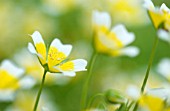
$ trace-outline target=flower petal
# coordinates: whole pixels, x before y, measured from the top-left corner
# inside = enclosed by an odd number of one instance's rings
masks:
[[[158,29],[157,35],[158,33],[158,37],[162,40],[169,42],[170,42],[170,33],[164,30],[160,29],[159,31]]]
[[[169,98],[170,96],[169,97],[170,93],[170,89],[168,88],[153,88],[155,89],[151,89],[147,91],[147,95],[150,95],[161,98],[164,100]]]
[[[74,71],[78,72],[79,71],[86,71],[87,69],[86,70],[87,62],[87,61],[83,59],[77,59],[72,61],[74,64]]]
[[[34,86],[36,82],[34,78],[30,76],[26,76],[20,80],[19,83],[21,87],[21,88],[25,89],[29,89],[33,87]]]
[[[134,57],[138,55],[139,53],[139,49],[138,48],[133,46],[130,46],[122,49],[120,49],[119,54],[122,55],[126,55],[130,57]]]
[[[33,40],[34,44],[41,43],[45,44],[43,39],[42,38],[41,34],[37,31],[35,31],[31,36]]]
[[[62,71],[63,75],[72,77],[76,76],[76,73],[72,71],[68,72],[63,72]]]
[[[146,9],[150,10],[154,10],[155,8],[155,7],[152,1],[150,0],[144,0],[144,4],[143,5]]]
[[[158,72],[169,80],[170,80],[170,67],[169,69],[170,65],[170,59],[168,58],[164,58],[164,60],[163,58],[159,64],[158,63],[157,70]]]
[[[17,78],[18,78],[23,75],[24,71],[24,69],[16,67],[12,62],[8,60],[4,60],[1,65],[0,70],[5,70],[6,71],[11,75]]]
[[[35,31],[31,36],[32,38],[36,49],[36,52],[42,56],[43,57],[39,58],[41,62],[43,65],[46,64],[46,47],[43,39],[42,38],[41,34],[37,31]],[[33,49],[32,46],[31,49]],[[35,51],[31,50],[34,52],[35,52]]]
[[[131,98],[135,100],[138,100],[140,96],[140,90],[137,86],[133,85],[129,85],[127,89],[126,90],[127,95]]]
[[[99,34],[98,32],[98,38],[97,36],[95,40],[97,49],[102,52],[108,52],[110,50],[114,50],[120,48],[124,47],[123,46],[123,44],[121,40],[116,37],[118,36],[114,35],[116,34],[112,32],[108,34],[100,32]]]
[[[115,34],[118,40],[119,39],[122,43],[123,45],[127,45],[134,41],[135,40],[135,36],[134,33],[132,33],[128,32],[124,25],[123,24],[120,24],[116,25],[116,26],[112,28],[111,32],[115,33]]]
[[[0,101],[13,101],[15,97],[15,94],[13,90],[0,90]]]
[[[170,9],[164,4],[166,3],[163,3],[160,8],[161,11],[163,12],[170,13]]]
[[[48,64],[50,68],[51,68],[56,65],[63,61],[64,60],[65,60],[70,53],[72,48],[72,45],[63,45],[59,39],[54,39],[51,44],[50,47],[48,54]]]
[[[93,15],[92,20],[95,27],[96,25],[99,26],[103,26],[107,28],[110,28],[111,26],[111,18],[109,14],[110,13],[104,12],[100,12],[96,10],[92,12],[94,13],[93,14],[92,17]]]
[[[28,43],[28,50],[33,54],[37,54],[37,50],[36,52],[35,48],[32,43]]]
[[[70,61],[69,61],[65,63],[61,64],[57,66],[54,67],[65,75],[69,75],[74,76],[75,74],[73,73],[81,71],[86,71],[87,69],[86,70],[87,62],[87,61],[83,59],[78,59]]]

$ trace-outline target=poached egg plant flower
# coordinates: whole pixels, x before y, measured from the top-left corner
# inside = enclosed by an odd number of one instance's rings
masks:
[[[113,56],[117,56],[126,55],[132,57],[134,57],[138,55],[139,51],[140,50],[136,47],[132,46],[127,46],[135,40],[135,35],[132,33],[127,31],[127,30],[123,24],[119,24],[111,28],[111,19],[110,15],[106,12],[104,12],[94,11],[93,14],[93,19],[92,17],[94,30],[95,37],[94,39],[96,50],[101,53],[105,53],[110,55]]]
[[[70,61],[68,61],[67,57],[68,57],[72,49],[72,45],[63,45],[59,39],[55,38],[52,42],[48,51],[47,53],[47,49],[43,39],[42,38],[41,34],[37,31],[35,31],[31,36],[33,40],[34,44],[34,45],[31,43],[28,44],[28,48],[30,52],[37,55],[39,60],[41,64],[45,69],[46,70],[50,72],[56,73],[60,73],[60,72],[64,74],[64,75],[71,76],[75,76],[75,72],[82,71],[86,71],[85,66],[86,68],[87,62],[87,61],[83,59],[78,59]]]
[[[47,52],[47,49],[43,39],[42,38],[41,34],[37,31],[35,31],[31,36],[33,40],[34,44],[34,45],[31,43],[28,44],[28,48],[30,52],[38,56],[38,58],[40,62],[44,69],[44,72],[41,85],[37,96],[33,111],[36,111],[39,101],[42,90],[44,85],[46,74],[48,72],[57,73],[61,73],[68,76],[75,76],[75,73],[81,71],[86,71],[85,66],[86,68],[87,62],[87,61],[83,59],[78,59],[70,61],[68,61],[67,57],[68,57],[71,51],[72,47],[72,45],[63,45],[59,39],[55,38],[52,42]]]
[[[142,95],[139,101],[139,105],[143,108],[145,108],[141,110],[144,111],[142,110],[146,111],[170,111],[170,107],[168,107],[169,103],[169,98],[170,92],[169,88],[156,88],[154,89],[150,89],[147,93]]]
[[[158,29],[158,37],[162,40],[166,41],[170,43],[170,9],[163,3],[159,9],[159,7],[155,7],[152,1],[150,0],[145,0],[144,6],[147,8],[149,14],[153,24],[156,29]]]
[[[19,79],[23,74],[24,72],[25,71],[21,68],[16,67],[12,62],[8,60],[4,60],[1,64],[0,69],[0,101],[10,101],[14,99],[15,90],[16,92],[21,86]]]
[[[170,10],[164,3],[160,6],[162,7],[155,7],[152,1],[150,0],[145,0],[144,5],[145,8],[147,8],[148,12],[153,23],[156,29],[162,28],[166,30],[169,30],[170,28]]]

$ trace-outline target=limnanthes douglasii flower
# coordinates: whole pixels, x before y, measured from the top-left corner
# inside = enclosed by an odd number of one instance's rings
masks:
[[[168,106],[169,103],[168,102],[169,98],[170,90],[165,88],[159,88],[157,89],[152,89],[145,94],[141,96],[140,100],[139,101],[139,105],[143,108],[145,108],[142,110],[151,111],[170,111],[170,108]]]
[[[71,51],[72,47],[72,45],[63,45],[59,39],[55,38],[52,42],[48,51],[48,53],[46,47],[46,46],[43,39],[42,38],[41,34],[37,31],[35,31],[31,36],[34,42],[34,45],[31,43],[28,44],[28,48],[30,52],[37,55],[39,60],[40,60],[41,65],[46,69],[44,70],[50,71],[48,72],[60,73],[60,72],[64,74],[65,75],[71,76],[75,76],[75,72],[82,71],[86,71],[85,66],[86,68],[87,63],[86,60],[82,59],[78,59],[70,61],[69,62],[67,57],[68,57]]]
[[[56,38],[56,39],[53,40],[47,52],[47,49],[43,39],[42,38],[41,34],[37,31],[35,31],[31,36],[33,40],[34,44],[34,45],[31,43],[28,44],[28,48],[30,52],[38,56],[38,58],[40,62],[44,69],[44,73],[42,78],[42,82],[38,93],[34,107],[34,111],[38,110],[37,109],[38,104],[42,90],[44,85],[46,74],[48,72],[57,73],[61,73],[64,75],[71,76],[75,76],[75,72],[84,71],[86,71],[85,66],[86,68],[87,62],[87,61],[83,59],[78,59],[70,61],[69,62],[67,57],[68,57],[71,51],[72,47],[72,45],[63,45],[60,40]]]
[[[86,109],[87,97],[89,82],[92,76],[92,72],[93,66],[97,57],[98,53],[102,53],[110,55],[114,57],[125,55],[129,56],[130,57],[134,57],[138,55],[139,51],[140,50],[136,47],[132,46],[127,46],[135,40],[135,35],[132,33],[128,32],[123,24],[119,24],[111,28],[111,19],[110,15],[106,12],[93,11],[92,18],[92,23],[94,31],[94,44],[95,48],[93,52],[92,56],[89,63],[89,72],[86,80],[84,86],[82,96],[82,109]]]
[[[24,71],[22,68],[19,68],[12,63],[12,62],[8,60],[4,60],[1,64],[0,69],[0,101],[6,101],[13,100],[14,98],[15,91],[17,91],[21,86],[20,82],[19,81],[20,77],[23,75]]]
[[[41,78],[43,74],[43,67],[39,64],[39,60],[38,62],[36,55],[35,57],[30,53],[29,52],[27,49],[28,48],[25,48],[15,54],[14,59],[17,64],[25,69],[25,74],[30,76],[34,78],[37,82],[38,84],[41,83]],[[70,77],[67,77],[61,74],[58,74],[56,75],[49,72],[48,72],[46,78],[46,80],[45,84],[48,85],[64,85],[68,83],[71,79]],[[25,59],[26,58],[28,59]]]
[[[152,1],[150,0],[145,0],[144,6],[147,8],[148,12],[153,23],[156,29],[162,28],[166,30],[169,30],[170,28],[170,10],[164,3],[160,6],[162,7],[155,7]]]
[[[145,0],[144,6],[146,7],[150,16],[152,22],[154,26],[158,31],[157,34],[158,32],[158,37],[161,39],[170,43],[170,32],[169,34],[170,28],[170,10],[164,3],[160,6],[162,7],[155,7],[151,0]]]
[[[106,12],[93,11],[93,24],[95,37],[94,39],[96,50],[101,53],[105,53],[110,55],[113,56],[117,56],[126,55],[131,57],[135,57],[139,53],[139,49],[137,47],[131,46],[127,46],[135,40],[135,36],[134,33],[128,32],[124,25],[123,24],[119,24],[113,27],[111,27],[111,19],[110,15]]]

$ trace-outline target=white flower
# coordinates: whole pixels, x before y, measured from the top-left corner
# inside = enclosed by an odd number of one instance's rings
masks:
[[[93,14],[93,24],[95,32],[95,42],[96,50],[102,53],[106,53],[111,55],[114,56],[126,55],[132,57],[134,57],[138,55],[139,54],[139,50],[137,47],[131,46],[126,46],[132,43],[135,39],[135,37],[134,33],[128,32],[124,25],[123,24],[119,24],[111,28],[111,19],[110,15],[106,12],[102,12],[94,11]]]
[[[38,56],[40,62],[45,69],[45,70],[56,73],[62,72],[64,75],[71,76],[75,76],[75,72],[84,71],[86,71],[85,66],[86,68],[87,62],[87,61],[83,59],[78,59],[70,61],[67,61],[67,57],[68,57],[71,51],[72,47],[72,45],[67,45],[69,44],[63,45],[60,40],[56,38],[56,39],[53,40],[47,53],[47,50],[44,41],[42,38],[41,34],[37,31],[35,31],[31,36],[34,42],[34,45],[31,43],[28,44],[28,48],[30,52]],[[48,55],[46,54],[48,53]]]
[[[138,100],[140,97],[140,90],[137,86],[133,85],[129,85],[126,90],[126,94],[131,98],[134,100]]]
[[[145,9],[146,7],[148,11],[151,19],[155,27],[155,28],[159,29],[157,28],[167,29],[165,30],[170,30],[170,10],[164,3],[160,6],[162,7],[155,7],[151,0],[145,0],[144,5]]]
[[[26,76],[27,75],[33,77],[36,81],[32,82],[28,82],[30,83],[30,85],[36,82],[39,83],[40,83],[43,75],[43,69],[36,57],[33,57],[32,54],[30,54],[28,50],[24,48],[25,49],[23,49],[14,56],[14,59],[17,64],[25,69]],[[70,80],[71,78],[65,76],[60,74],[53,74],[49,72],[48,73],[46,76],[46,80],[45,84],[48,85],[52,84],[63,85],[67,84]],[[26,79],[26,81],[28,80],[30,79]]]
[[[170,59],[168,58],[163,58],[165,59],[161,60],[157,67],[157,69],[158,73],[159,73],[169,80],[170,80]]]
[[[153,89],[149,89],[146,94],[149,95],[150,95],[161,98],[161,99],[166,100],[170,99],[169,96],[170,98],[170,89],[168,88],[155,88]]]
[[[15,91],[21,87],[21,85],[19,81],[20,77],[23,75],[24,71],[24,70],[15,66],[12,62],[8,60],[4,60],[1,64],[0,69],[0,101],[6,101],[13,100],[14,98]]]

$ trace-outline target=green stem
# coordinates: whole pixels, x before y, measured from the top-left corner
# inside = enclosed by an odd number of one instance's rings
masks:
[[[46,73],[47,73],[47,70],[44,69],[44,72],[41,85],[38,93],[34,107],[33,111],[36,111],[37,109],[37,108],[39,101],[42,90],[44,85]]]
[[[143,94],[147,83],[147,81],[149,77],[149,73],[152,65],[155,53],[158,42],[159,38],[157,37],[156,36],[154,43],[150,57],[147,69],[144,80],[143,79],[143,83],[141,89],[141,94]],[[134,109],[133,110],[133,111],[137,111],[138,107],[138,101],[135,105]]]
[[[145,89],[146,84],[149,76],[149,74],[152,64],[154,57],[156,49],[158,42],[159,38],[157,37],[156,37],[152,50],[149,62],[148,67],[146,72],[145,77],[143,81],[143,83],[141,89],[141,91],[142,95]]]
[[[95,53],[94,51],[93,54],[89,62],[88,73],[87,77],[84,84],[82,92],[81,105],[81,109],[85,109],[86,108],[86,104],[88,92],[90,80],[92,76],[92,72],[93,68],[97,55],[96,51]]]

